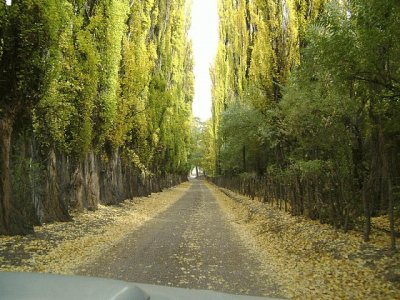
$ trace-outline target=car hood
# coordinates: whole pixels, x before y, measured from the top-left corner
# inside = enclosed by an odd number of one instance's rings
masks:
[[[0,272],[0,298],[9,300],[13,299],[26,300],[40,299],[44,300],[51,299],[88,299],[121,300],[184,300],[188,299],[195,300],[211,299],[220,300],[258,300],[277,299],[275,298],[258,297],[239,295],[233,295],[217,292],[205,290],[194,290],[145,284],[128,282],[116,280],[90,277],[60,275],[36,273],[26,273]]]

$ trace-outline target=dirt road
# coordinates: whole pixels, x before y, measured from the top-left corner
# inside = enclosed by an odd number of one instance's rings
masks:
[[[119,279],[136,282],[200,289],[210,289],[223,292],[264,296],[280,296],[279,286],[273,281],[267,266],[251,255],[218,203],[215,196],[202,181],[196,179],[183,197],[165,211],[130,234],[89,265],[81,266],[75,273],[86,275]]]

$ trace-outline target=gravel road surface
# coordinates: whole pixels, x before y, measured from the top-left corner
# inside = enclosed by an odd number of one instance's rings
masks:
[[[199,289],[207,289],[236,294],[244,294],[262,296],[279,296],[279,286],[272,279],[266,266],[252,255],[234,229],[226,215],[220,208],[215,196],[202,180],[195,180],[183,197],[165,211],[146,223],[137,230],[129,234],[117,244],[89,265],[81,266],[75,273],[85,275],[110,278],[136,282]]]

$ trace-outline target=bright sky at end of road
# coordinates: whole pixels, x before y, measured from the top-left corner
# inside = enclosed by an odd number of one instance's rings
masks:
[[[195,95],[193,105],[192,107],[194,116],[200,118],[203,122],[211,117],[211,80],[209,72],[209,68],[213,64],[218,43],[218,23],[217,0],[192,0],[192,21],[189,35],[192,40],[193,46],[193,52],[195,64],[194,68],[195,84]]]

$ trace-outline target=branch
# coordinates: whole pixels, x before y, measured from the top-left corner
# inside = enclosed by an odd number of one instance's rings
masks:
[[[388,84],[377,79],[363,77],[359,75],[356,75],[350,78],[353,79],[358,80],[375,84],[383,87],[391,91],[396,92],[400,90],[396,88],[391,84]]]

